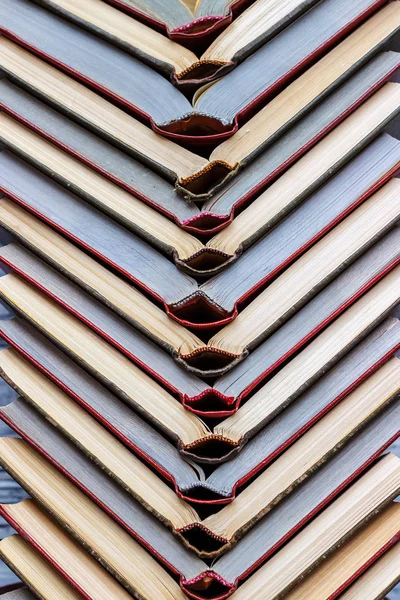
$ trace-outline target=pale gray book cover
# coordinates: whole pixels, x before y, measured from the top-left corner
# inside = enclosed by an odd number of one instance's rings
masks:
[[[17,590],[11,591],[6,593],[1,596],[4,600],[37,600],[37,597],[27,589],[26,588],[22,588]]]

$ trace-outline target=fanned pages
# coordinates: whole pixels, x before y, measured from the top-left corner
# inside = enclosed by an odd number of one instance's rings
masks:
[[[9,444],[10,440],[3,438],[0,442],[2,449],[2,460],[14,462],[17,457],[27,460],[24,480],[33,495],[65,525],[78,541],[90,547],[92,552],[132,593],[138,593],[148,600],[158,597],[160,592],[164,593],[164,597],[176,600],[185,597],[179,586],[165,570],[125,531],[89,499],[86,495],[65,479],[57,494],[53,490],[46,474],[50,477],[54,468],[47,464],[39,479],[29,465],[29,452],[21,440],[16,440],[19,445]]]
[[[328,132],[337,125],[375,91],[384,84],[387,77],[380,70],[380,78],[373,80],[374,72],[377,76],[380,67],[385,63],[389,69],[388,76],[397,70],[398,66],[393,66],[391,70],[389,66],[390,59],[395,60],[394,53],[385,52],[373,59],[365,66],[324,99],[311,111],[307,113],[285,133],[265,148],[262,153],[238,173],[236,177],[224,185],[209,198],[202,206],[203,211],[214,213],[218,215],[232,218],[233,211],[244,205],[260,193],[283,172],[316,143]]]
[[[365,61],[374,44],[373,37],[377,45],[384,43],[392,33],[396,22],[399,28],[399,6],[394,3],[384,9],[360,27],[340,44],[297,79],[253,117],[250,121],[229,140],[219,146],[211,155],[210,160],[223,160],[231,164],[231,156],[239,163],[246,162],[280,131],[304,111],[310,109],[316,98],[321,99],[328,90],[350,72],[359,61]],[[211,87],[211,93],[221,92],[221,88],[227,86],[226,81],[222,80]],[[324,13],[324,19],[329,18],[321,2],[317,8]],[[230,77],[234,80],[238,71],[236,69],[226,80]],[[285,56],[289,62],[292,58],[286,49]],[[304,22],[303,18],[296,23],[299,28]],[[199,107],[203,104],[200,96]],[[264,51],[260,51],[259,60]],[[263,131],[260,137],[260,125]],[[299,43],[299,38],[293,43]],[[267,77],[271,76],[268,71]]]
[[[342,448],[302,484],[276,506],[226,554],[214,563],[214,570],[228,582],[233,582],[235,587],[240,579],[245,577],[271,557],[273,553],[289,540],[325,506],[365,469],[370,466],[390,442],[398,438],[395,424],[388,424],[391,418],[397,419],[400,408],[398,403],[382,413],[353,438],[346,446]]]
[[[161,130],[172,135],[207,136],[208,132],[223,135],[245,119],[247,111],[254,111],[271,94],[271,90],[282,87],[282,79],[291,77],[307,63],[310,55],[318,56],[323,48],[329,48],[334,41],[342,37],[341,29],[352,29],[383,2],[374,0],[353,0],[351,7],[342,0],[324,0],[250,58],[211,86],[207,85],[196,93],[193,104],[164,77],[121,50],[26,0],[1,0],[1,26],[3,34],[33,50],[63,70],[132,110],[137,116],[150,120],[155,130]],[[359,41],[360,33],[353,44],[348,42],[344,55],[348,57],[348,66],[344,64],[335,72],[333,56],[325,71],[331,74],[325,89],[371,52],[374,45],[383,43],[399,26],[395,8],[379,14],[366,37],[368,41]],[[266,74],[261,66],[265,64],[274,65]],[[189,77],[197,77],[189,68],[181,73],[189,72]],[[217,58],[217,65],[223,66],[226,60]],[[231,40],[228,45],[235,56],[234,44]],[[166,99],[165,104],[158,101],[160,96]],[[109,64],[113,64],[112,77],[109,70]],[[311,98],[320,96],[317,90]],[[146,93],[149,88],[154,92],[150,95]],[[302,37],[303,44],[297,44]],[[128,81],[135,81],[132,87]]]
[[[238,440],[247,439],[258,431],[286,406],[298,396],[298,391],[307,387],[317,378],[317,372],[321,373],[322,363],[326,366],[334,364],[345,352],[351,348],[357,338],[373,324],[380,320],[378,315],[382,316],[399,302],[395,289],[400,272],[397,266],[392,273],[388,275],[327,328],[301,352],[286,365],[259,390],[248,401],[236,414],[227,418],[222,424],[215,427],[214,431]]]
[[[213,348],[204,344],[186,329],[178,326],[142,296],[81,251],[17,206],[2,199],[0,203],[0,223],[64,273],[98,298],[148,336],[152,337],[175,356],[183,366],[203,376],[219,374],[229,370],[229,361],[224,367],[222,354],[213,355]],[[239,402],[255,383],[260,381],[321,328],[336,316],[398,263],[400,255],[400,230],[396,227],[359,258],[257,349],[240,365],[216,382],[217,402],[222,401],[221,412],[237,409]],[[204,398],[211,389],[198,379],[184,373],[166,356],[111,312],[28,252],[11,244],[0,250],[0,256],[6,264],[99,333],[135,362],[157,377],[181,397],[182,402],[196,412],[200,402],[207,413],[207,407]],[[211,361],[218,357],[222,366],[218,369]],[[211,394],[209,412],[214,411]],[[207,368],[205,357],[214,368]],[[231,388],[237,380],[236,389]]]
[[[177,271],[160,255],[99,212],[93,211],[75,196],[64,190],[8,152],[0,153],[0,167],[3,178],[2,189],[17,202],[71,237],[73,241],[78,241],[120,272],[164,299],[168,311],[182,324],[202,328],[227,322],[235,316],[238,302],[252,297],[257,289],[265,284],[285,266],[351,210],[355,208],[398,169],[399,143],[385,135],[374,142],[301,206],[276,229],[246,252],[235,265],[200,286]],[[203,346],[202,342],[163,318],[163,323],[156,327],[144,324],[145,330],[151,335],[172,328],[171,334],[164,333],[161,341],[169,343],[168,336],[175,351],[189,354]],[[46,258],[52,251],[49,247],[43,252],[44,239],[28,237],[28,215],[20,235]],[[139,260],[152,266],[144,271],[144,265],[135,264],[130,255],[122,251],[126,243],[135,248]],[[119,306],[125,317],[138,323],[137,311]],[[58,236],[31,218],[37,229],[56,240]],[[2,200],[3,225],[10,227],[10,216],[5,219],[5,207],[11,209],[10,204]],[[65,272],[71,270],[54,257],[54,250],[50,261]],[[94,284],[88,285],[90,275],[81,273],[80,279],[87,288],[93,288]],[[97,283],[96,292],[110,301],[110,292],[100,291]],[[196,316],[203,305],[207,310],[201,322]],[[90,232],[82,229],[81,221],[91,222]],[[103,270],[87,257],[84,262],[92,264],[92,270]],[[282,244],[282,238],[287,239],[289,235],[294,238],[291,244]],[[108,238],[101,237],[100,230],[107,226]],[[167,269],[170,274],[168,279],[158,276]],[[14,207],[14,218],[25,213]],[[142,296],[141,304],[151,305]],[[177,297],[177,281],[182,297]],[[64,248],[72,247],[63,239]],[[244,281],[239,288],[236,279]],[[79,253],[75,247],[68,252]],[[315,205],[320,208],[315,216]],[[300,228],[299,222],[308,223]],[[160,318],[164,317],[154,309]],[[75,270],[73,278],[78,278]],[[183,344],[184,334],[187,341]]]
[[[204,474],[199,466],[194,473],[193,467],[183,460],[174,446],[119,399],[87,373],[33,327],[18,319],[1,321],[1,333],[4,339],[35,365],[103,424],[127,446],[146,460],[174,482],[179,494],[181,489],[189,489],[193,483],[197,483],[197,477],[204,480]],[[389,336],[388,344],[393,347],[397,339],[395,330]]]
[[[186,355],[197,348],[201,348],[205,345],[198,337],[169,318],[142,294],[80,249],[13,202],[3,198],[0,202],[1,219],[2,225],[14,233],[41,256],[109,306],[133,325],[174,354]],[[113,235],[113,228],[117,236],[121,231],[110,222],[108,243],[105,250],[111,260],[117,257],[111,252],[118,249],[117,240]],[[126,252],[126,269],[132,265],[132,252]],[[78,213],[79,203],[66,205],[66,210],[71,209]],[[86,222],[84,218],[88,213],[82,212],[79,228]],[[190,282],[187,278],[183,278],[184,285]],[[146,268],[150,263],[145,262]],[[121,236],[118,241],[123,242]]]
[[[189,222],[199,216],[200,212],[196,206],[187,202],[183,202],[181,197],[176,194],[173,186],[147,167],[100,137],[94,134],[10,81],[5,78],[0,81],[0,92],[1,106],[4,111],[9,111],[27,125],[33,128],[59,145],[105,175],[142,200],[173,218],[177,220],[178,224]],[[393,68],[394,59],[388,61],[388,68]],[[382,76],[381,71],[378,76]]]
[[[99,505],[117,522],[168,567],[182,575],[185,580],[194,579],[208,570],[207,565],[182,545],[181,541],[167,529],[131,495],[123,489],[99,467],[93,462],[44,417],[37,412],[32,405],[20,398],[1,410],[2,417],[23,435],[25,439],[60,471],[53,483],[62,482],[62,475],[66,476]]]
[[[400,181],[393,179],[319,241],[273,282],[244,309],[233,322],[227,325],[208,341],[210,346],[238,355],[242,354],[245,349],[251,349],[262,340],[291,314],[304,303],[336,274],[340,273],[344,266],[350,262],[374,241],[380,238],[379,229],[383,232],[394,225],[400,215]],[[379,224],[380,216],[384,220]],[[264,309],[268,306],[269,310]]]
[[[157,378],[160,382],[165,384],[174,392],[178,393],[182,399],[187,396],[195,396],[207,389],[206,385],[200,380],[180,368],[173,359],[108,308],[72,283],[68,279],[24,248],[16,244],[10,244],[0,249],[0,257],[1,261],[29,279],[65,308],[69,308],[74,315],[80,317],[86,324],[93,324],[93,328],[140,366]],[[173,321],[169,321],[161,312],[155,309],[156,317],[161,316],[164,323],[168,326],[172,324],[171,329],[181,330]],[[143,303],[139,304],[132,293],[131,304],[143,310],[146,300],[143,296]],[[147,314],[150,318],[153,307],[149,304]],[[148,329],[142,324],[140,328],[148,334]],[[162,345],[167,345],[170,338],[166,337]],[[177,353],[178,348],[173,348],[173,354]],[[154,337],[158,327],[153,328]],[[72,258],[69,254],[68,259],[71,264]]]
[[[175,180],[174,169],[179,164],[180,177],[189,177],[193,172],[204,168],[207,164],[206,160],[162,137],[151,131],[144,125],[84,86],[52,67],[6,38],[2,37],[0,41],[1,53],[1,59],[0,66],[9,74],[16,77],[22,83],[35,90],[46,99],[50,96],[56,106],[63,108],[67,100],[72,95],[76,97],[73,114],[83,125],[88,123],[98,132],[109,132],[106,137],[113,141],[117,140],[117,144],[147,164],[158,166],[159,170],[170,179]]]

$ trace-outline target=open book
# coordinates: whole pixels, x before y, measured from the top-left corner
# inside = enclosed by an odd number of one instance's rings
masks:
[[[7,79],[0,81],[0,102],[3,110],[50,141],[79,159],[90,167],[172,219],[183,228],[196,235],[214,235],[231,221],[236,211],[247,204],[252,197],[257,195],[280,174],[329,131],[338,124],[382,85],[399,66],[399,55],[393,52],[384,52],[377,56],[318,104],[313,111],[301,119],[232,180],[225,185],[200,207],[192,202],[182,202],[180,195],[176,194],[173,186],[147,167],[101,138],[95,135]],[[188,199],[201,200],[192,195],[187,193]]]
[[[113,5],[156,29],[164,32],[172,39],[190,45],[202,44],[204,40],[213,39],[216,33],[232,21],[232,17],[251,4],[251,0],[203,0],[199,2],[192,0],[182,2],[174,0],[167,5],[159,0],[153,0],[149,2],[142,0],[109,0],[109,4]]]
[[[391,228],[398,218],[398,180],[394,179],[377,192],[310,249],[262,292],[230,323],[231,318],[225,320],[225,326],[205,342],[187,328],[202,306],[205,291],[223,294],[228,300],[230,288],[235,293],[237,277],[234,269],[231,285],[223,274],[216,277],[188,295],[186,303],[181,300],[172,304],[176,309],[175,313],[167,305],[167,312],[175,317],[178,324],[136,290],[107,270],[52,230],[8,200],[0,200],[0,221],[5,227],[46,260],[128,320],[136,327],[168,350],[197,374],[214,376],[230,369],[261,343],[294,314],[320,290],[341,273],[348,264],[365,254],[365,276],[356,266],[347,268],[357,273],[354,280],[350,274],[346,298],[357,298],[357,290],[363,289],[368,281],[371,286],[380,274],[395,266],[398,258],[399,230],[395,229],[376,250],[367,250]],[[130,326],[120,321],[119,334],[111,323],[105,328],[93,311],[97,303],[78,289],[75,303],[71,303],[72,297],[65,287],[62,276],[29,253],[9,247],[2,250],[1,255],[6,263],[53,298],[92,325],[131,357],[139,355],[128,335]],[[72,230],[103,245],[101,255],[109,254],[109,264],[115,265],[125,247],[115,245],[115,239],[124,240],[124,231],[110,220],[108,240],[100,239],[100,229],[81,227],[93,213],[84,210],[84,204],[68,202],[63,213],[73,225]],[[151,271],[147,272],[150,256],[128,254],[124,251],[125,262],[119,270],[125,275],[130,267],[138,268],[145,278],[165,284],[162,274],[164,262],[154,262]],[[373,169],[366,173],[359,191],[354,187],[356,199],[352,204],[353,208],[364,198],[357,195],[367,186],[371,186],[376,176]],[[280,250],[273,232],[270,246],[267,237],[260,243],[268,265],[268,249],[272,255]],[[390,154],[378,163],[382,174],[391,166],[398,168]],[[322,232],[325,228],[317,207],[320,202],[318,193],[317,203],[310,207]],[[302,219],[301,209],[299,217],[294,214],[289,220],[294,220],[294,245],[303,232],[296,224],[297,218]],[[325,311],[321,300],[322,315],[308,330],[309,334],[332,313]],[[333,205],[328,212],[327,220],[336,218],[335,212],[347,208]],[[294,337],[281,356],[296,346],[303,337]],[[32,189],[38,201],[43,201],[44,196],[38,186]],[[54,207],[49,194],[49,216],[61,207],[60,203]],[[321,255],[330,256],[331,252],[337,256],[335,260],[318,261]],[[286,290],[294,286],[298,289],[295,297],[288,295]],[[268,313],[262,308],[269,303],[277,307]],[[270,271],[265,280],[278,271],[270,262]],[[309,232],[302,238],[315,241],[316,236]],[[172,285],[173,272],[171,269],[170,293],[176,292]],[[198,394],[183,390],[179,390],[190,397]],[[378,257],[377,263],[368,260],[369,255]],[[351,202],[354,197],[349,192],[345,202]],[[309,217],[306,224],[311,228],[314,222]],[[290,247],[283,247],[282,252],[290,253]],[[296,283],[300,272],[303,284]],[[281,265],[289,261],[281,255]],[[251,278],[251,269],[243,271]],[[257,373],[257,379],[269,367]],[[184,306],[193,311],[188,316]],[[186,277],[182,275],[182,283],[188,283]],[[321,261],[317,270],[313,265]],[[223,282],[218,288],[219,276]],[[361,172],[356,168],[356,178]],[[64,293],[59,289],[64,284]]]
[[[1,410],[1,418],[6,420],[25,440],[59,470],[58,474],[53,470],[52,483],[61,487],[66,476],[109,514],[120,525],[166,565],[181,576],[182,586],[189,587],[196,582],[205,584],[210,579],[223,584],[228,591],[237,586],[238,582],[264,562],[318,512],[341,493],[351,482],[373,464],[381,452],[397,437],[396,424],[400,409],[398,403],[393,403],[370,422],[361,431],[315,472],[309,475],[305,482],[279,502],[252,530],[224,555],[214,562],[212,571],[205,562],[183,546],[156,518],[98,467],[32,407],[21,398]],[[48,464],[31,449],[31,455],[39,461],[38,468]]]
[[[152,67],[176,76],[175,83],[195,83],[205,82],[223,74],[243,60],[273,37],[304,12],[316,4],[317,0],[260,0],[254,2],[199,55],[176,43],[172,43],[163,36],[136,20],[98,0],[89,0],[84,3],[73,0],[40,0],[40,4],[96,34],[102,35],[106,40],[119,46],[140,60],[146,62]],[[198,15],[203,14],[207,2],[203,2],[194,9]],[[200,18],[196,20],[198,28],[201,23],[209,23],[209,19]],[[163,11],[174,11],[169,2]],[[188,23],[181,31],[183,33],[191,28]],[[212,9],[216,9],[216,1],[212,0]],[[184,8],[179,1],[175,7]]]
[[[145,571],[149,568],[156,568],[159,576],[153,580],[178,594],[173,598],[181,598],[181,592],[167,571],[163,570],[119,525],[112,520],[70,482],[48,465],[46,470],[51,480],[45,483],[43,460],[21,440],[3,439],[0,443],[2,464],[10,471],[45,509],[51,511],[61,525],[67,528],[77,541],[86,545],[118,579],[130,592],[145,592],[145,584],[136,571],[139,565]],[[355,532],[380,509],[387,505],[399,490],[399,459],[389,454],[371,469],[338,498],[249,579],[235,594],[244,594],[250,586],[255,594],[270,571],[278,567],[282,576],[271,579],[278,588],[283,590],[307,572],[312,560],[320,560],[323,554],[334,549],[351,533]],[[36,548],[41,551],[45,538],[37,538],[39,531],[33,531],[34,523],[40,521],[40,515],[36,510],[37,520],[30,517],[23,521],[24,507],[28,510],[33,504],[28,501],[13,508],[5,506],[1,512],[17,525],[22,534],[37,540]],[[291,560],[292,553],[299,552],[300,547],[307,558],[306,564]],[[52,474],[59,479],[57,494],[51,491],[55,482],[51,484]],[[315,544],[316,528],[323,532],[319,544]],[[74,504],[61,501],[69,495],[74,498]],[[53,562],[59,565],[61,557]],[[184,589],[190,593],[190,584]],[[195,584],[192,594],[198,592]],[[116,553],[117,548],[125,551]],[[152,596],[143,595],[150,600]]]
[[[0,279],[0,290],[1,296],[96,376],[126,401],[151,418],[164,432],[177,442],[182,451],[205,460],[212,458],[220,460],[237,452],[259,430],[295,398],[304,387],[310,385],[328,366],[332,365],[399,301],[398,281],[400,274],[399,267],[396,267],[320,334],[253,395],[236,413],[223,420],[211,430],[194,414],[184,409],[175,398],[110,345],[75,318],[14,274],[6,275]]]
[[[171,141],[156,135],[141,123],[87,88],[4,37],[0,40],[1,50],[1,67],[14,78],[82,122],[87,124],[146,163],[151,165],[173,181],[178,180],[185,188],[194,193],[206,193],[228,177],[233,177],[240,168],[256,157],[267,141],[271,141],[308,108],[330,90],[348,72],[374,51],[394,33],[399,24],[400,15],[399,4],[395,2],[379,13],[287,87],[230,139],[216,147],[208,160],[180,146],[171,140],[180,135],[179,131],[166,132]],[[246,65],[247,61],[209,88],[198,98],[197,111],[210,113],[213,108],[204,105],[211,92],[221,99],[220,81],[226,83]],[[179,123],[179,114],[158,115],[152,111],[152,121]],[[344,64],[341,55],[350,56],[343,44],[358,48],[349,64]],[[160,75],[163,85],[170,85],[175,98],[180,98],[179,92]],[[185,114],[193,108],[183,95],[185,107],[180,107]],[[141,105],[140,113],[144,119],[151,108]],[[209,136],[189,136],[190,140],[208,140]],[[147,82],[143,90],[145,98],[155,97],[146,93],[151,83]],[[352,36],[360,36],[362,49],[354,42]],[[68,100],[72,94],[77,99],[73,107]],[[262,56],[261,64],[275,61]],[[122,69],[123,82],[127,83],[126,71]],[[226,99],[238,97],[229,91]],[[232,119],[227,115],[218,117],[225,121]],[[337,7],[333,7],[334,14],[342,14]],[[165,96],[166,92],[159,90],[157,96]],[[317,82],[318,89],[314,89],[310,82]],[[29,31],[40,31],[35,27],[29,26]],[[250,93],[248,84],[241,87]],[[25,22],[20,19],[16,19],[19,26]],[[164,105],[174,107],[172,100]],[[129,86],[129,90],[140,89],[136,86]],[[233,81],[235,90],[241,86]],[[297,42],[298,38],[296,33],[296,48],[301,48]],[[287,100],[292,97],[296,99],[293,103]],[[332,68],[341,71],[332,74]],[[242,134],[252,130],[252,135]],[[95,54],[97,65],[100,58]],[[217,135],[227,136],[229,132]],[[82,50],[77,55],[82,58]],[[261,141],[258,135],[263,132]],[[40,40],[48,38],[41,35]],[[68,55],[72,52],[68,46]],[[367,41],[368,48],[363,47]]]

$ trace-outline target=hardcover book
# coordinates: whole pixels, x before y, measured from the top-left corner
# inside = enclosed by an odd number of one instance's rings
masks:
[[[0,437],[0,466],[21,492],[18,498],[1,495],[0,516],[12,534],[0,541],[0,559],[13,578],[0,594],[6,600],[227,600],[382,600],[399,580],[400,503],[400,459],[390,452],[400,435],[400,233],[399,53],[393,41],[400,31],[400,1],[375,0],[93,0],[0,0],[0,295],[4,316],[0,322],[0,378],[8,396],[0,399],[0,419],[8,436]]]

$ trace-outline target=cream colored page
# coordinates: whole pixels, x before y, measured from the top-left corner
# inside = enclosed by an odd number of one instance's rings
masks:
[[[215,60],[228,62],[245,46],[255,40],[265,32],[277,25],[284,17],[295,10],[304,3],[304,0],[258,0],[252,4],[229,25],[216,39],[207,49],[202,55],[201,60]]]
[[[233,165],[243,160],[259,147],[266,140],[325,90],[345,73],[373,48],[386,39],[400,24],[400,2],[393,2],[370,19],[292,83],[273,99],[240,129],[236,134],[216,148],[211,155],[211,160],[224,160]]]
[[[141,407],[161,424],[185,443],[189,443],[208,433],[206,426],[192,413],[186,411],[182,405],[166,391],[118,351],[75,318],[14,274],[0,277],[0,290],[11,302],[15,302],[21,311],[47,332],[63,346],[68,348],[84,362]]]
[[[381,597],[382,593],[387,591],[393,587],[400,579],[400,544],[399,542],[378,561],[362,576],[341,596],[340,600],[376,600]]]
[[[0,557],[4,557],[14,568],[19,577],[27,584],[37,592],[42,600],[83,600],[82,595],[66,582],[64,578],[43,558],[39,554],[34,548],[19,535],[13,535],[3,539],[0,543]]]
[[[317,181],[353,152],[374,131],[392,115],[398,110],[400,102],[400,84],[388,83],[299,160],[257,198],[240,214],[235,218],[231,224],[208,242],[208,246],[233,256],[243,243],[258,233],[259,229],[267,224],[305,193]]]
[[[90,597],[100,600],[131,600],[131,596],[124,589],[103,567],[57,525],[48,517],[30,498],[16,504],[3,505],[3,508],[19,527],[36,542],[42,551],[60,569],[83,591]]]
[[[0,39],[0,66],[40,92],[53,101],[97,127],[128,147],[133,149],[150,160],[177,175],[181,179],[187,178],[207,165],[208,161],[196,155],[159,135],[126,113],[84,86],[28,52],[4,37]]]
[[[322,563],[304,582],[298,584],[288,596],[286,600],[319,600],[323,597],[328,598],[357,573],[359,569],[363,569],[376,554],[383,551],[388,542],[398,533],[400,524],[400,503],[393,503],[368,525],[346,543],[329,558]],[[367,582],[370,586],[376,579],[380,579],[381,565],[384,570],[385,557],[376,562],[376,569],[372,581]],[[353,596],[353,600],[376,600],[374,595],[368,596],[368,586],[364,591],[366,595]],[[400,544],[397,544],[397,548],[393,555],[392,560],[397,556],[400,576]],[[367,577],[370,570],[374,570],[373,566],[364,577]],[[390,549],[388,554],[393,553]]]
[[[400,299],[400,267],[396,267],[393,271],[355,303],[276,374],[234,414],[215,427],[214,431],[238,441],[249,431],[276,411],[286,400],[290,398],[316,374],[320,372],[336,356],[353,342],[383,314]]]
[[[238,354],[242,352],[292,310],[292,307],[304,302],[311,290],[315,290],[344,264],[373,240],[400,216],[400,180],[393,179],[326,235],[277,278],[240,313],[237,318],[222,329],[209,341],[210,345]]]
[[[55,4],[79,18],[92,24],[118,39],[129,44],[148,55],[163,63],[168,63],[172,65],[178,74],[189,67],[198,60],[194,53],[148,26],[118,10],[100,0],[55,0]]]

